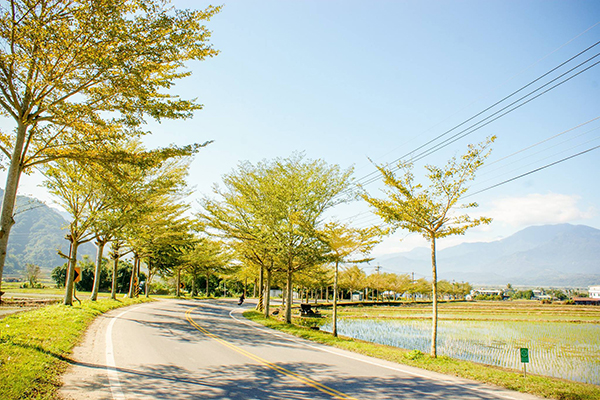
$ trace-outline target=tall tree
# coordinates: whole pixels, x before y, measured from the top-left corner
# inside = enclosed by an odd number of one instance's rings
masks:
[[[8,160],[7,178],[0,218],[0,283],[3,271],[9,234],[13,223],[15,200],[21,173],[36,165],[59,158],[82,157],[72,146],[84,143],[100,143],[108,137],[141,134],[140,128],[148,116],[158,120],[165,118],[186,118],[202,106],[194,101],[184,100],[168,92],[176,80],[191,74],[183,69],[185,61],[202,60],[218,53],[208,45],[210,33],[203,23],[219,11],[219,7],[209,7],[202,11],[173,10],[168,0],[11,0],[0,3],[0,106],[3,113],[14,120],[14,132],[0,134],[0,151]]]
[[[366,262],[371,259],[365,258],[375,245],[380,242],[382,233],[380,229],[374,227],[372,228],[358,229],[342,224],[335,222],[325,224],[325,226],[321,233],[323,239],[327,244],[330,250],[328,258],[335,266],[334,273],[333,315],[333,335],[337,337],[337,309],[339,270],[340,264],[347,263],[357,263]]]
[[[222,198],[221,202],[207,199],[202,203],[206,211],[202,216],[212,228],[226,232],[227,236],[240,240],[258,242],[263,249],[271,252],[275,267],[285,272],[286,300],[285,318],[287,322],[291,322],[291,308],[293,288],[293,274],[298,271],[322,264],[329,248],[322,240],[319,230],[323,226],[324,213],[330,208],[347,200],[349,196],[350,176],[351,170],[342,171],[338,166],[331,166],[320,160],[308,160],[301,154],[295,154],[288,158],[261,162],[255,165],[248,162],[242,163],[236,171],[223,178],[227,191],[218,191]]]
[[[68,260],[67,279],[65,287],[64,305],[72,305],[74,284],[73,284],[75,268],[77,263],[77,250],[80,245],[93,239],[92,227],[97,214],[103,210],[106,205],[103,201],[97,186],[93,183],[89,174],[75,160],[61,159],[52,163],[44,172],[46,179],[44,183],[48,190],[57,200],[58,204],[70,214],[72,219],[69,225],[69,232],[66,239],[70,241],[70,248]]]
[[[472,218],[465,214],[459,215],[452,211],[456,208],[465,209],[477,207],[477,203],[470,203],[456,206],[468,189],[468,184],[475,178],[476,172],[490,153],[489,147],[496,137],[491,137],[477,145],[469,145],[468,152],[458,159],[453,156],[444,167],[425,165],[430,185],[426,188],[415,182],[411,163],[400,162],[397,167],[404,172],[398,177],[388,166],[377,166],[383,177],[383,181],[387,188],[385,192],[387,199],[380,199],[370,196],[367,192],[360,195],[375,209],[375,213],[395,228],[400,228],[419,233],[430,242],[431,248],[432,278],[432,303],[433,301],[431,356],[437,357],[437,325],[438,321],[437,302],[437,281],[436,240],[452,235],[462,235],[471,227],[491,223],[491,219],[486,217]]]

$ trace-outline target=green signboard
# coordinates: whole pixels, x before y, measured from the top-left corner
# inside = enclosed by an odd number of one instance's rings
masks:
[[[520,352],[521,360],[522,363],[529,363],[529,355],[528,348],[520,348]]]

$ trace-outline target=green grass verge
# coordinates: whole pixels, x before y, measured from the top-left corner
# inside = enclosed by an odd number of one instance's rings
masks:
[[[107,311],[120,307],[148,301],[145,297],[137,299],[124,299],[120,301],[100,300],[96,302],[86,301],[74,306],[53,305],[5,317],[0,320],[0,399],[6,400],[19,399],[57,399],[57,391],[61,385],[61,375],[69,365],[68,357],[72,349],[80,340],[85,330],[95,317]]]
[[[267,319],[259,312],[251,310],[243,313],[246,318],[259,323],[267,327],[281,331],[306,339],[373,357],[441,373],[470,379],[499,386],[509,389],[542,397],[563,400],[585,400],[600,399],[600,386],[528,374],[525,379],[522,374],[518,372],[451,358],[443,356],[434,358],[415,350],[411,351],[345,337],[334,337],[328,332],[316,331],[306,327],[286,323],[273,318]]]

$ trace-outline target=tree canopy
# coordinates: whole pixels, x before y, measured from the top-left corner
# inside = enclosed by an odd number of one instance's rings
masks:
[[[413,163],[399,161],[397,169],[402,171],[402,175],[396,175],[388,166],[376,166],[382,175],[386,188],[384,192],[387,198],[380,199],[363,192],[360,196],[372,206],[376,214],[395,229],[399,228],[419,233],[431,243],[432,274],[432,289],[433,307],[431,356],[436,357],[437,321],[437,285],[436,240],[450,235],[463,234],[470,228],[483,224],[491,224],[491,219],[486,217],[472,218],[467,214],[459,214],[455,210],[474,208],[478,205],[473,202],[458,206],[457,204],[469,188],[469,183],[475,178],[476,172],[490,153],[489,148],[496,137],[491,137],[478,145],[469,145],[467,152],[460,158],[452,157],[443,168],[426,164],[426,176],[430,183],[427,188],[416,182],[412,171]]]

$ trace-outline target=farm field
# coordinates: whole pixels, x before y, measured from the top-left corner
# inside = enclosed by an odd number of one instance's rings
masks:
[[[512,369],[522,369],[518,348],[527,347],[530,352],[530,362],[527,366],[527,372],[600,385],[600,308],[557,304],[542,304],[532,301],[509,302],[442,303],[439,308],[438,339],[438,354],[451,357]],[[340,307],[339,311],[338,332],[342,335],[364,340],[428,353],[430,346],[431,324],[430,319],[431,305],[407,303],[399,306]],[[328,322],[322,329],[332,330]],[[324,310],[324,314],[330,314],[332,310]]]

